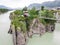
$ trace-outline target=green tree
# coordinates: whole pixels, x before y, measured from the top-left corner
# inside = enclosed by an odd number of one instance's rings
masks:
[[[42,11],[41,9],[40,14],[42,17],[50,18],[54,18],[55,20],[54,12],[50,10],[46,10]],[[48,19],[44,19],[46,23],[54,23],[56,21],[54,20]]]
[[[13,12],[15,15],[23,15],[23,11],[21,10],[17,10]]]
[[[41,10],[44,10],[44,6],[41,6]]]
[[[31,10],[28,10],[30,16],[29,17],[30,21],[31,20],[38,17],[39,11],[37,10],[33,7]]]
[[[26,5],[23,9],[23,11],[27,11],[27,8]]]
[[[51,18],[55,18],[54,13],[52,11],[48,10],[43,10],[45,11],[40,11],[40,15],[46,17]]]
[[[8,9],[0,8],[0,13],[4,13],[8,11]]]

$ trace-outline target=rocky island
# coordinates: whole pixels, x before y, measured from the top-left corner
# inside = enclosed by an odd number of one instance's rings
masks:
[[[41,10],[37,10],[34,8],[33,8],[30,10],[29,11],[26,7],[21,10],[15,10],[15,11],[10,13],[10,17],[11,23],[10,28],[8,32],[9,33],[13,35],[13,39],[14,45],[26,45],[27,42],[30,37],[31,39],[34,34],[39,34],[41,37],[44,33],[49,32],[53,32],[55,28],[55,24],[53,23],[57,22],[55,20],[41,19],[40,17],[41,15],[47,17],[51,18],[55,18],[53,14],[54,14],[54,11],[52,10],[48,10],[44,9],[43,5],[41,8]],[[39,14],[39,12],[40,12],[40,13]]]

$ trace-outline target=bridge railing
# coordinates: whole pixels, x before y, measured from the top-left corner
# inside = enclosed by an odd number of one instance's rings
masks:
[[[59,20],[60,22],[60,18],[56,19],[58,18],[51,18],[42,16],[38,17],[44,19],[55,20]]]

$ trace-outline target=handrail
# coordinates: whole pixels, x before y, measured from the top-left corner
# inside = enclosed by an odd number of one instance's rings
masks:
[[[60,19],[51,18],[45,17],[40,16],[42,17],[39,18],[45,19],[56,20],[60,21]]]

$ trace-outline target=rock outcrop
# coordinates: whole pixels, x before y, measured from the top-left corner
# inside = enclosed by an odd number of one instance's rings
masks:
[[[22,32],[20,27],[17,27],[17,28],[13,25],[10,26],[10,28],[9,32],[13,35],[13,39],[14,45],[25,45],[28,39],[29,38],[33,36],[31,35],[38,34],[43,35],[45,32],[45,26],[38,20],[40,19],[33,19],[33,20],[29,27],[29,31],[28,31],[24,33]]]
[[[47,24],[46,27],[46,32],[53,32],[55,28],[55,25],[53,24]]]
[[[32,24],[30,26],[29,36],[34,34],[38,34],[43,35],[44,34],[46,29],[45,30],[45,26],[41,23],[39,19],[34,19],[32,22]]]
[[[21,32],[19,28],[17,31],[17,45],[25,45],[25,40],[24,33],[22,31]]]

